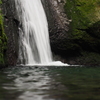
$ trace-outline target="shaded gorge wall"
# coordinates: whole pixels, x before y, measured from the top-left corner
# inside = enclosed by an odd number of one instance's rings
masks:
[[[75,44],[78,46],[75,48],[79,50],[75,53],[79,54],[79,56],[77,60],[75,61],[80,64],[97,65],[99,64],[100,66],[100,60],[99,62],[100,56],[100,11],[99,13],[100,9],[100,1],[98,0],[86,0],[88,1],[84,0],[66,0],[66,3],[64,7],[65,9],[65,11],[67,15],[68,19],[72,20],[72,21],[69,26],[69,31],[66,33],[69,34],[69,37],[74,43]]]
[[[76,64],[95,65],[100,65],[99,61],[100,57],[100,12],[99,14],[100,6],[100,1],[98,0],[87,0],[89,1],[83,0],[42,0],[43,5],[46,13],[49,26],[49,30],[50,40],[51,47],[54,54],[59,55],[58,59],[59,58],[61,57],[60,61],[61,60],[70,64]],[[2,9],[4,21],[4,32],[2,27],[0,35],[1,34],[5,32],[8,39],[7,39],[7,52],[4,48],[2,52],[6,52],[7,57],[7,61],[9,65],[14,65],[17,63],[18,53],[18,39],[19,35],[18,30],[19,22],[16,13],[14,2],[14,0],[2,0]],[[4,42],[2,43],[1,41],[1,44],[6,45],[6,43]],[[1,59],[4,56],[0,57],[0,58]],[[5,47],[6,47],[6,46],[2,46]]]

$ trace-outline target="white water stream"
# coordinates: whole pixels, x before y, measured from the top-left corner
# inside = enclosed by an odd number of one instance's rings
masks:
[[[15,0],[15,3],[17,11],[18,17],[19,17],[20,25],[22,28],[23,29],[19,28],[20,33],[19,31],[19,35],[20,36],[19,43],[19,62],[22,64],[39,64],[37,63],[43,64],[45,63],[46,64],[50,62],[52,62],[52,56],[50,47],[49,43],[49,39],[48,26],[47,21],[44,10],[42,5],[41,0]]]
[[[59,62],[53,62],[52,59],[52,55],[50,46],[49,41],[48,25],[45,13],[42,5],[41,0],[15,0],[15,3],[16,9],[20,23],[19,30],[19,57],[18,62],[19,64],[30,65],[38,65],[39,63],[39,67],[41,65],[64,65],[64,64],[58,61]],[[67,65],[69,64],[65,64],[65,66]]]

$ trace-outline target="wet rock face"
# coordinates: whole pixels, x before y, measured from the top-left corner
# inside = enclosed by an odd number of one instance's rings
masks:
[[[64,11],[63,7],[64,9],[65,0],[42,0],[43,4],[47,17],[49,25],[49,29],[50,35],[51,46],[53,50],[54,51],[58,51],[56,50],[62,47],[59,47],[59,45],[62,41],[63,40],[67,38],[67,34],[65,33],[69,30],[68,29],[69,22],[64,12]],[[4,22],[5,28],[5,32],[8,38],[7,53],[7,60],[9,65],[15,65],[17,63],[18,53],[18,28],[19,22],[17,17],[16,12],[14,1],[15,0],[2,0],[3,4],[2,3],[2,8],[4,16]]]
[[[69,30],[69,26],[70,20],[68,20],[66,15],[65,13],[64,6],[66,2],[66,0],[42,0],[43,4],[47,17],[49,27],[50,39],[52,51],[61,53],[63,51],[60,49],[64,49],[66,52],[65,48],[66,50],[65,46],[59,45],[65,40],[67,40],[68,36],[67,31]]]
[[[49,27],[50,39],[51,47],[53,52],[58,55],[58,54],[66,58],[64,59],[68,58],[66,62],[68,62],[68,59],[70,64],[88,64],[91,62],[98,64],[99,64],[99,60],[96,60],[100,58],[100,28],[100,19],[98,11],[100,10],[100,5],[97,1],[97,3],[93,3],[96,1],[87,2],[84,0],[73,0],[75,2],[72,2],[72,0],[43,0],[42,1],[43,5],[46,13]],[[7,60],[9,65],[14,65],[17,63],[18,55],[18,36],[19,38],[18,32],[19,34],[18,30],[19,22],[16,13],[14,2],[14,0],[2,0],[3,2],[2,7],[2,11],[4,16],[4,20],[5,32],[8,38],[7,56]],[[81,60],[80,57],[76,59],[77,56],[82,56]],[[92,54],[88,52],[92,52],[94,52]],[[71,59],[70,61],[70,57],[73,57]],[[84,52],[87,52],[87,53],[84,54]],[[73,58],[74,55],[75,58]],[[95,6],[90,6],[93,5]],[[87,16],[82,16],[85,15]],[[97,54],[94,53],[96,52]],[[96,55],[98,55],[99,53],[99,56]],[[75,63],[72,62],[74,61]],[[98,1],[100,0],[96,0]],[[94,10],[94,14],[93,12]]]
[[[68,31],[68,25],[69,23],[66,15],[64,11],[65,0],[47,0],[49,1],[45,0],[41,0],[43,1],[44,9],[45,9],[48,21],[50,33],[52,33],[53,32],[54,34],[54,29],[56,34],[58,29],[59,32],[61,28],[62,29],[66,31]],[[54,25],[54,27],[51,26]]]
[[[15,65],[17,63],[18,53],[18,25],[19,23],[16,17],[15,7],[14,4],[14,0],[2,0],[2,10],[4,17],[4,29],[8,39],[7,42],[7,61],[8,65]]]

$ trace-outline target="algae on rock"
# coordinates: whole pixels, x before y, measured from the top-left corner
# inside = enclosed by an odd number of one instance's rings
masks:
[[[3,65],[5,64],[5,54],[7,42],[7,38],[4,32],[3,18],[2,12],[1,9],[1,4],[2,4],[1,0],[0,1],[0,65],[4,64]]]
[[[100,42],[97,38],[92,35],[94,31],[94,33],[95,35],[95,31],[99,30],[97,31],[99,31],[98,34],[99,34],[100,30],[98,29],[100,24],[97,25],[99,26],[94,26],[96,22],[97,24],[100,20],[100,1],[98,0],[66,0],[65,9],[67,16],[71,21],[70,26],[70,28],[68,34],[69,34],[71,39],[73,40],[79,45],[83,48],[85,47],[81,45],[85,43],[85,42],[89,44],[88,46],[92,47],[90,46],[93,45],[92,42],[92,40],[95,41],[95,42],[97,45],[99,41],[100,44]],[[93,29],[95,30],[91,32],[89,31],[93,30]]]
[[[69,20],[71,21],[69,25],[69,31],[66,33],[69,35],[69,39],[75,44],[77,44],[78,49],[80,47],[81,56],[84,56],[85,59],[84,53],[82,52],[86,52],[90,53],[92,52],[96,53],[95,57],[96,56],[98,52],[99,57],[100,55],[100,0],[66,0],[66,3],[64,7],[65,9],[65,13],[66,13]],[[90,60],[92,64],[93,57],[91,55],[91,59]],[[79,52],[78,50],[78,52],[76,51],[78,54]]]

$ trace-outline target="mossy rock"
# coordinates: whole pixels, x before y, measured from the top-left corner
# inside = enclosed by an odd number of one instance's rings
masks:
[[[91,0],[93,1],[89,0],[66,0],[66,3],[64,7],[65,9],[66,14],[67,14],[68,19],[72,20],[72,21],[69,26],[70,26],[69,30],[67,34],[69,34],[69,38],[73,40],[75,44],[79,46],[84,50],[89,51],[100,52],[100,39],[99,41],[100,35],[100,13],[97,12],[100,10],[100,1],[98,0]]]
[[[96,38],[100,39],[100,21],[97,22],[93,24],[86,30],[89,34],[90,35]]]
[[[69,37],[68,38],[72,41],[66,42],[66,44],[69,48],[70,46],[70,50],[74,49],[77,51],[75,52],[81,55],[76,56],[76,60],[77,59],[75,64],[95,64],[95,65],[100,63],[99,61],[100,55],[100,11],[99,13],[100,9],[100,0],[66,0],[66,3],[64,7],[65,8],[65,12],[69,20],[71,20],[71,21],[69,25],[69,31],[65,34],[68,34]],[[70,44],[78,45],[76,47],[72,46],[71,48]],[[71,51],[72,53],[74,52],[72,51]],[[69,49],[68,47],[67,49]],[[73,55],[72,56],[73,58]]]
[[[5,52],[7,48],[7,38],[4,32],[3,18],[2,11],[0,9],[0,65],[4,65],[5,64],[5,60],[6,56],[5,57]],[[0,6],[1,8],[2,1],[0,0]]]

